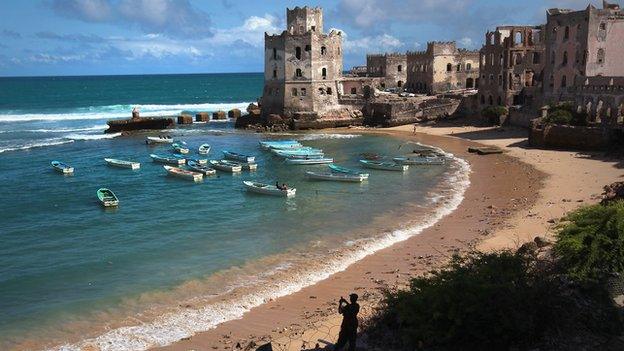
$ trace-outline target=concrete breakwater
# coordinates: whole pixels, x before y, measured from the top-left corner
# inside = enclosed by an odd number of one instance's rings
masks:
[[[194,120],[192,115],[185,113],[179,115],[175,115],[152,117],[140,117],[138,111],[133,111],[131,119],[111,120],[107,122],[108,128],[104,133],[114,133],[135,131],[142,130],[159,130],[173,127],[177,120],[177,124],[193,124]],[[212,119],[210,118],[211,114],[207,112],[198,112],[195,116],[195,122],[208,122],[211,120],[219,120],[236,119],[241,117],[241,111],[235,108],[227,112],[223,111],[216,111],[212,113]]]

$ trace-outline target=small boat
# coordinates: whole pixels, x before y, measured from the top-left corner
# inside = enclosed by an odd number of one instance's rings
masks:
[[[248,163],[254,163],[255,161],[255,157],[237,153],[225,150],[224,149],[223,153],[226,159],[229,159],[243,162]]]
[[[211,147],[209,144],[201,144],[198,149],[198,153],[201,155],[208,155],[210,151]]]
[[[248,181],[243,181],[244,184],[248,191],[256,193],[268,195],[288,197],[296,195],[296,188],[280,189],[273,185],[265,184],[256,182]]]
[[[286,158],[298,159],[315,158],[324,158],[324,154],[322,153],[318,154],[279,154],[277,155]]]
[[[223,160],[223,163],[225,163],[229,164],[233,166],[240,166],[242,170],[253,171],[257,170],[258,166],[256,163],[237,162],[235,161]]]
[[[216,173],[215,169],[209,167],[198,163],[194,161],[187,161],[187,166],[193,171],[201,173],[204,175],[212,175],[216,174]]]
[[[347,168],[337,165],[333,164],[329,164],[328,166],[332,172],[336,173],[340,173],[356,175],[364,175],[368,176],[368,174],[366,174],[359,172],[359,171]]]
[[[108,158],[104,158],[105,162],[107,162],[107,164],[111,166],[125,168],[129,168],[133,170],[139,169],[140,168],[140,164],[139,162],[135,162],[116,159]]]
[[[350,182],[361,182],[368,179],[369,174],[360,174],[342,173],[326,172],[320,173],[322,172],[317,172],[307,171],[306,174],[310,179],[321,180],[333,181]]]
[[[400,172],[406,171],[409,167],[408,165],[404,165],[398,164],[391,162],[378,162],[366,160],[360,160],[359,162],[365,167],[375,169],[393,171],[402,171]]]
[[[181,168],[169,166],[163,166],[167,172],[171,175],[178,177],[195,181],[195,182],[203,180],[203,174],[201,173],[185,170]]]
[[[180,165],[184,165],[186,161],[184,158],[174,157],[155,155],[157,154],[150,154],[150,156],[154,162],[157,162],[167,164]]]
[[[398,157],[393,158],[394,161],[399,164],[412,165],[445,165],[445,158],[433,155],[418,155],[420,156]]]
[[[272,152],[276,155],[283,157],[298,156],[324,156],[323,150],[317,149],[306,148],[306,149],[284,150],[272,150]]]
[[[189,152],[190,151],[185,142],[177,142],[172,144],[173,151],[182,154],[188,154]]]
[[[295,159],[287,158],[285,161],[286,164],[299,165],[308,165],[325,164],[329,164],[334,162],[333,158],[319,158],[299,159]]]
[[[265,149],[276,148],[280,148],[285,149],[302,147],[302,146],[298,141],[294,140],[279,140],[275,141],[260,141],[259,143],[261,147]]]
[[[207,165],[208,163],[208,159],[202,159],[194,157],[190,157],[192,158],[186,158],[187,165],[190,161],[192,161],[198,164],[203,165]]]
[[[148,136],[146,139],[146,144],[171,144],[173,143],[173,139],[169,136],[160,136],[154,137]]]
[[[51,164],[54,169],[63,174],[73,174],[74,170],[74,168],[66,164],[59,161],[52,161]]]
[[[218,170],[228,172],[234,173],[243,171],[242,170],[242,166],[240,164],[233,162],[225,160],[213,160],[209,161],[212,167]]]
[[[117,197],[110,189],[105,188],[101,188],[97,190],[97,195],[99,200],[105,208],[106,207],[114,207],[119,205],[119,201]]]

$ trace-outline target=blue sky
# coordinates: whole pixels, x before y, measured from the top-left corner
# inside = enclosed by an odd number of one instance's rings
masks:
[[[263,68],[263,32],[278,33],[285,28],[285,9],[296,5],[322,6],[325,14],[325,30],[336,28],[344,31],[345,68],[365,63],[366,52],[422,50],[428,41],[438,40],[445,41],[456,40],[461,46],[476,49],[482,45],[485,31],[499,25],[544,23],[546,9],[553,7],[584,9],[589,2],[585,0],[536,0],[516,1],[494,0],[351,0],[295,2],[288,1],[200,0],[2,0],[0,4],[0,76],[181,73],[260,72]]]

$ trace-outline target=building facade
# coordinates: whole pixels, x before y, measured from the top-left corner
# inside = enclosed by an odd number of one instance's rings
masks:
[[[624,76],[624,14],[620,9],[619,5],[611,4],[603,0],[603,8],[599,9],[591,5],[580,11],[575,11],[564,9],[551,9],[547,11],[547,23],[545,27],[545,39],[546,55],[544,74],[544,95],[547,101],[571,100],[575,91],[574,87],[575,81],[583,81],[583,77],[606,76]]]
[[[265,81],[261,104],[263,115],[275,114],[290,118],[296,112],[315,112],[320,116],[328,112],[338,104],[338,97],[339,81],[342,76],[342,36],[340,31],[323,32],[323,15],[322,8],[296,7],[292,9],[287,9],[287,30],[278,35],[265,34]]]
[[[426,51],[412,52],[407,52],[407,77],[406,90],[417,93],[436,94],[461,89],[473,89],[477,87],[479,75],[479,52],[462,49],[458,49],[455,42],[428,42]]]
[[[480,106],[500,105],[505,106],[528,104],[541,96],[544,59],[543,26],[500,26],[494,31],[486,33],[486,41],[480,52],[480,69],[479,102]]]
[[[388,53],[384,54],[371,54],[367,55],[367,77],[381,77],[379,88],[403,88],[407,78],[407,59],[405,54],[397,53]]]

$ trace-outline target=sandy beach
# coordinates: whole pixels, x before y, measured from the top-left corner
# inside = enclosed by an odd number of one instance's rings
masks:
[[[242,319],[226,322],[213,329],[159,349],[166,350],[230,350],[238,345],[242,348],[271,341],[275,350],[315,349],[317,343],[321,348],[335,342],[339,330],[340,318],[336,310],[338,298],[354,291],[361,295],[362,318],[371,312],[380,295],[380,289],[401,287],[410,276],[425,272],[441,265],[455,252],[468,249],[491,250],[515,248],[537,236],[551,237],[553,227],[562,215],[584,204],[595,202],[605,185],[618,180],[623,174],[617,163],[601,159],[598,155],[565,151],[539,150],[527,148],[525,139],[526,131],[518,128],[498,128],[474,126],[461,126],[461,121],[431,126],[419,126],[414,135],[412,125],[370,132],[389,133],[404,139],[440,147],[469,162],[472,170],[470,177],[471,184],[462,203],[457,210],[420,234],[367,257],[325,280],[287,296],[269,302],[251,310]],[[492,145],[504,148],[506,152],[501,155],[478,156],[467,152],[467,146]]]

